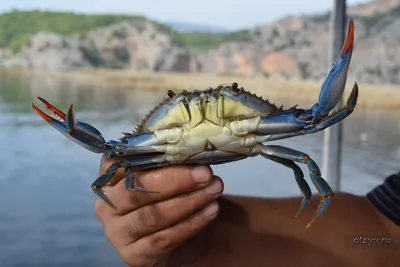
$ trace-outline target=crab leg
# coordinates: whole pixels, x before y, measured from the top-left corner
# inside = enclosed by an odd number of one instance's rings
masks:
[[[237,161],[243,159],[245,159],[247,156],[233,152],[216,150],[214,151],[206,151],[190,157],[191,158],[185,159],[183,163],[188,164],[195,164],[216,165],[223,164],[229,162]]]
[[[110,157],[118,156],[141,155],[150,153],[154,153],[161,152],[155,148],[165,143],[160,142],[155,134],[151,133],[141,133],[143,134],[133,135],[121,139],[121,141],[116,143],[114,151],[109,154]]]
[[[340,54],[325,79],[322,86],[319,98],[319,103],[315,104],[311,109],[307,110],[295,109],[277,113],[272,115],[261,118],[257,128],[252,130],[262,133],[272,134],[271,140],[281,139],[316,131],[322,130],[346,118],[353,110],[356,104],[358,95],[358,85],[355,83],[352,91],[347,101],[347,105],[332,115],[327,117],[331,109],[335,107],[342,95],[344,90],[353,49],[354,35],[354,26],[353,21],[350,21],[347,37]],[[310,125],[315,125],[321,122],[320,126],[307,131],[301,132],[304,128]],[[300,130],[300,132],[295,132]]]
[[[269,135],[265,139],[265,141],[270,141],[288,138],[300,135],[321,131],[334,124],[335,124],[349,116],[353,111],[356,105],[358,97],[358,85],[355,83],[344,107],[326,117],[314,124],[311,124],[313,119],[312,110],[301,110],[299,109],[283,111],[275,114],[260,118],[256,118],[240,121],[236,121],[228,123],[227,126],[232,133],[235,134],[260,133]]]
[[[156,131],[153,133],[144,133],[132,135],[127,136],[121,139],[121,141],[116,144],[115,149],[115,154],[119,156],[137,155],[146,153],[150,153],[165,152],[167,149],[167,147],[162,145],[169,144],[175,144],[182,140],[183,132],[183,128],[175,128]]]
[[[334,194],[330,187],[324,179],[320,176],[321,174],[318,165],[305,153],[288,148],[281,146],[269,145],[271,146],[261,146],[260,149],[261,153],[266,155],[275,156],[286,159],[291,160],[302,163],[307,165],[310,172],[310,176],[312,180],[322,199],[312,220],[308,223],[307,228],[311,226],[315,219],[323,213],[329,205]]]
[[[351,59],[353,50],[354,36],[354,24],[352,20],[349,23],[347,37],[343,46],[340,54],[330,70],[326,78],[323,82],[319,98],[319,103],[312,108],[314,116],[314,124],[328,115],[330,111],[334,108],[341,98],[346,84],[347,74]]]
[[[342,95],[344,90],[353,49],[354,35],[354,22],[350,20],[348,34],[340,54],[325,79],[322,86],[319,98],[319,103],[315,104],[310,110],[292,109],[257,119],[249,120],[242,122],[238,121],[234,131],[239,132],[245,130],[248,132],[256,132],[260,133],[271,134],[270,140],[274,140],[281,139],[316,131],[322,130],[344,119],[352,112],[356,104],[358,93],[358,87],[356,82],[347,102],[347,106],[328,117],[330,110],[335,107]],[[320,127],[301,132],[306,127],[317,124],[322,121]]]
[[[153,191],[149,190],[139,187],[136,186],[136,181],[135,177],[133,173],[134,169],[133,167],[126,167],[124,171],[125,175],[125,188],[129,191],[134,192],[134,191],[146,193],[160,193],[157,191]],[[150,164],[151,166],[152,167],[148,166],[144,167],[144,166],[141,168],[142,170],[147,168],[156,167],[160,167],[169,165],[169,163],[168,162],[164,162],[162,163],[154,164]]]
[[[307,128],[303,131],[301,131],[301,134],[318,132],[323,130],[333,125],[349,116],[353,111],[356,105],[358,96],[358,87],[357,83],[355,83],[352,91],[347,101],[346,100],[346,105],[337,111],[326,117],[316,124],[311,127]]]
[[[116,210],[116,206],[112,202],[107,195],[104,194],[102,188],[110,182],[116,173],[119,168],[125,167],[125,177],[126,179],[125,184],[126,188],[130,191],[135,191],[153,193],[157,193],[156,191],[152,191],[137,187],[135,181],[132,171],[134,169],[135,171],[167,166],[172,164],[165,160],[165,155],[159,155],[157,156],[148,156],[138,157],[131,159],[124,159],[114,163],[106,170],[104,174],[98,177],[92,184],[92,188],[93,192],[112,208]]]
[[[280,113],[262,118],[257,121],[248,120],[246,125],[245,121],[239,121],[234,124],[229,125],[233,133],[242,131],[264,133],[268,134],[266,141],[278,140],[292,137],[316,132],[321,131],[346,118],[352,113],[356,105],[358,96],[358,86],[355,82],[353,89],[346,102],[345,106],[315,124],[308,125],[308,123],[312,118],[312,114],[302,110],[296,110]]]
[[[323,124],[318,128],[321,130],[344,119],[352,112],[356,104],[358,93],[358,87],[356,82],[347,102],[347,106],[327,118],[331,109],[335,107],[342,95],[344,90],[353,49],[354,35],[354,23],[350,20],[348,34],[340,54],[325,79],[322,86],[319,98],[319,102],[308,110],[294,109],[278,112],[275,114],[260,118],[259,121],[253,120],[249,120],[242,122],[242,126],[236,128],[240,130],[246,128],[250,132],[255,132],[268,134],[272,134],[271,140],[283,139],[301,134],[308,133],[307,131],[298,133],[296,131],[302,130],[306,127],[317,124],[323,120]],[[317,131],[318,129],[313,130]]]
[[[98,153],[103,153],[111,150],[115,141],[106,142],[101,134],[97,129],[90,125],[86,123],[76,120],[73,109],[73,105],[71,104],[66,114],[59,110],[55,107],[43,99],[39,97],[39,101],[40,99],[52,113],[56,115],[60,119],[56,119],[48,115],[38,108],[32,103],[33,109],[47,122],[57,130],[71,140],[85,148],[93,152]]]
[[[292,160],[287,159],[262,153],[261,155],[264,157],[273,161],[281,164],[293,170],[296,181],[303,196],[303,199],[300,207],[295,217],[296,219],[299,215],[307,206],[311,197],[311,190],[308,184],[304,178],[304,175],[300,167]]]

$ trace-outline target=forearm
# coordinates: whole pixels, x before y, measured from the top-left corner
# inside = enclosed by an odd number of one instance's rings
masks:
[[[352,237],[361,236],[388,236],[388,232],[366,198],[345,194],[337,194],[329,208],[309,229],[304,228],[313,215],[320,201],[315,197],[305,211],[301,213],[298,219],[293,218],[301,202],[301,198],[273,199],[249,198],[245,197],[225,196],[220,199],[221,207],[221,212],[216,222],[209,231],[212,232],[209,252],[202,262],[198,262],[196,266],[264,266],[268,263],[272,266],[287,266],[291,265],[310,266],[376,266],[396,255],[394,249],[367,248],[352,243]]]

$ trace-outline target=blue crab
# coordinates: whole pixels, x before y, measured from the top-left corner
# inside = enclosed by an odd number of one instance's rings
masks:
[[[299,109],[295,106],[288,109],[279,108],[268,101],[246,91],[236,83],[229,86],[221,86],[204,90],[184,91],[177,93],[168,90],[168,96],[145,117],[133,133],[126,133],[117,141],[113,140],[106,142],[101,133],[94,127],[84,122],[76,120],[72,103],[66,114],[43,99],[38,97],[58,119],[51,117],[32,104],[35,111],[54,128],[73,141],[94,153],[106,153],[109,157],[122,156],[91,184],[93,191],[112,208],[116,208],[102,190],[113,177],[119,168],[124,168],[126,190],[151,193],[155,192],[136,186],[134,171],[161,167],[178,164],[221,164],[259,155],[292,169],[297,183],[303,196],[303,200],[297,213],[296,217],[306,208],[311,196],[311,191],[302,171],[296,163],[307,164],[311,179],[319,193],[321,202],[307,228],[321,215],[331,202],[334,194],[327,182],[322,178],[318,165],[305,153],[286,147],[274,145],[264,145],[265,142],[318,132],[342,120],[351,114],[356,105],[358,94],[358,87],[356,82],[345,106],[329,115],[342,96],[352,55],[354,36],[354,24],[350,20],[347,37],[341,52],[322,85],[318,103],[307,109]]]

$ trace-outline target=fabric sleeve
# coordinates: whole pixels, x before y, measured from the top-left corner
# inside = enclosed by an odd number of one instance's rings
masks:
[[[370,191],[367,195],[367,197],[377,209],[389,219],[395,223],[395,224],[400,226],[400,173],[399,173],[388,176],[382,184],[376,187]]]

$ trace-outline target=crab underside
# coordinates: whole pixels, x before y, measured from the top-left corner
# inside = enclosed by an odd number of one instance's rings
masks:
[[[358,94],[358,87],[356,82],[344,108],[331,112],[342,96],[353,49],[354,26],[351,20],[346,40],[341,52],[322,85],[318,103],[308,109],[297,109],[296,106],[289,109],[278,108],[268,101],[246,91],[235,83],[230,86],[221,86],[204,90],[186,91],[176,93],[169,91],[167,97],[144,118],[133,133],[125,133],[119,141],[111,140],[107,142],[96,128],[75,118],[72,104],[66,114],[59,110],[43,99],[39,98],[58,119],[47,115],[33,104],[34,110],[52,126],[74,142],[95,153],[105,153],[110,157],[125,156],[110,166],[105,173],[96,179],[92,185],[93,191],[111,207],[116,208],[109,198],[101,190],[113,177],[119,168],[125,168],[125,182],[127,190],[148,193],[155,192],[136,186],[134,171],[149,169],[179,164],[221,164],[259,155],[292,169],[297,183],[303,196],[303,200],[296,217],[304,210],[310,200],[311,192],[298,163],[307,164],[311,179],[321,198],[320,205],[307,227],[328,207],[334,194],[326,181],[322,178],[318,165],[305,153],[286,147],[274,145],[264,145],[267,142],[321,131],[342,120],[351,114],[356,105]]]

